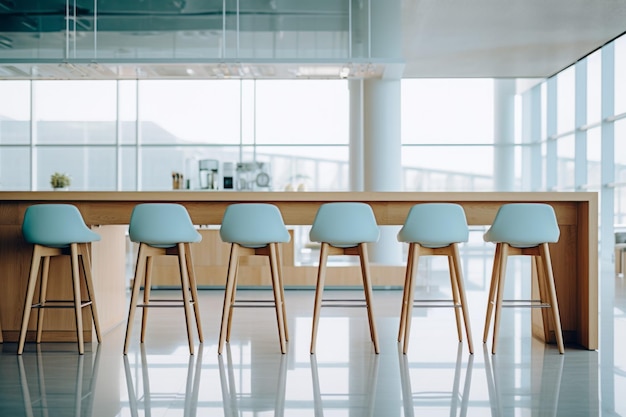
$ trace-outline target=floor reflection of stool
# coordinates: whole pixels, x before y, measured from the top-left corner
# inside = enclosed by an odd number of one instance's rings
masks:
[[[36,382],[29,384],[25,364],[33,355],[18,355],[18,367],[26,416],[34,416],[33,408],[40,410],[41,415],[67,415],[69,409],[74,409],[73,416],[91,416],[93,408],[95,387],[98,376],[100,352],[97,344],[96,350],[82,355],[75,355],[69,356],[61,351],[58,359],[55,352],[42,354],[38,344],[35,356],[36,376]],[[74,371],[71,367],[75,367],[75,376],[72,380],[75,384],[68,383],[60,376],[59,369],[63,369],[68,373]],[[51,363],[54,367],[52,380],[46,381],[44,372],[45,362]],[[38,399],[31,391],[30,386],[37,386],[39,394]],[[48,402],[48,393],[53,397],[54,401]],[[91,368],[85,366],[85,361],[91,362]],[[69,359],[72,363],[64,363]],[[84,381],[88,381],[85,388]]]
[[[189,355],[187,370],[187,376],[184,400],[184,406],[183,417],[189,417],[196,416],[197,412],[198,397],[202,365],[202,358],[203,348],[201,344],[196,355]],[[145,350],[145,344],[140,344],[140,353],[141,378],[143,387],[143,400],[144,416],[150,416],[152,411],[152,405],[151,400],[153,395],[150,390],[149,366]],[[130,412],[133,417],[138,416],[139,405],[138,394],[133,383],[132,370],[128,358],[128,354],[123,356],[125,374],[129,400]],[[177,391],[168,395],[174,400],[181,398]],[[159,393],[159,399],[162,400],[166,395]],[[160,400],[157,406],[160,409],[163,405]],[[139,378],[136,378],[139,387]],[[163,367],[161,363],[158,366]]]
[[[456,416],[458,407],[461,410],[459,415],[464,416],[467,412],[472,374],[474,356],[470,354],[469,357],[465,376],[465,380],[462,394],[460,391],[462,352],[463,352],[462,343],[459,343],[456,362],[454,370],[454,377],[452,385],[452,391],[427,391],[413,392],[411,383],[409,361],[408,357],[399,350],[400,371],[404,412],[404,416],[413,416],[415,407],[424,406],[426,410],[431,410],[433,405],[442,404],[448,401],[450,402],[450,416]],[[429,380],[440,381],[440,376],[433,380],[432,375],[432,370],[430,367],[427,371]]]

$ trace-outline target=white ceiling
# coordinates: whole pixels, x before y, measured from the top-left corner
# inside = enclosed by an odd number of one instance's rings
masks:
[[[350,77],[376,77],[392,75],[410,78],[543,78],[553,75],[626,31],[626,0],[395,0],[401,2],[402,20],[402,56],[399,63],[375,62],[371,65],[356,64],[351,69]],[[196,48],[212,41],[215,31],[207,29],[208,25],[221,25],[221,14],[214,12],[221,7],[222,1],[195,0],[156,0],[133,2],[129,0],[98,0],[98,29],[107,35],[98,36],[98,47],[123,57],[125,61],[119,66],[110,60],[70,60],[63,65],[59,59],[41,59],[53,49],[62,50],[66,43],[65,0],[0,0],[0,78],[214,78],[218,77],[291,78],[336,78],[346,63],[340,58],[321,63],[314,58],[296,62],[265,60],[220,63],[200,60],[159,60],[160,48],[166,48],[174,38],[160,33],[192,33]],[[247,7],[245,19],[271,38],[274,25],[282,30],[299,30],[298,25],[305,21],[344,39],[347,8],[338,0],[318,0],[311,2],[284,0],[239,0]],[[150,59],[134,63],[123,56],[127,39],[137,39],[137,45],[156,55]],[[86,17],[78,23],[89,34],[93,0],[78,0]],[[135,28],[139,25],[148,27],[139,35]],[[295,51],[306,48],[304,40]],[[182,56],[195,56],[188,50]],[[159,33],[159,27],[168,27]]]
[[[405,0],[403,4],[403,47],[405,62],[404,77],[547,77],[553,75],[626,31],[626,1],[622,0]]]

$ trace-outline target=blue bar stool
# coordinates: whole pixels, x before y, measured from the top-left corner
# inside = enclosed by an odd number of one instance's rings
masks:
[[[236,292],[239,258],[243,256],[265,256],[269,258],[269,262],[274,298],[273,303],[276,313],[281,353],[286,353],[286,343],[288,336],[279,244],[289,242],[290,236],[284,224],[282,216],[278,208],[272,204],[256,203],[230,204],[225,211],[221,225],[220,234],[222,241],[232,244],[230,254],[219,341],[218,351],[221,355],[225,341],[230,341],[233,308],[240,306],[263,306],[262,300],[255,300],[244,302],[236,302]]]
[[[90,258],[90,250],[89,243],[100,240],[100,235],[87,228],[80,212],[75,206],[67,204],[39,204],[30,206],[26,209],[22,226],[22,232],[26,241],[34,245],[18,346],[18,354],[22,354],[24,347],[32,307],[38,309],[36,343],[41,343],[44,314],[45,308],[73,308],[75,313],[76,327],[79,353],[84,355],[84,346],[82,312],[83,307],[90,307],[92,317],[98,342],[101,341],[100,329],[96,305]],[[72,275],[73,300],[47,300],[47,294],[50,257],[70,255]],[[82,300],[80,284],[80,271],[82,267],[87,292],[85,301]],[[41,277],[38,303],[32,304],[42,262],[43,266]]]
[[[191,254],[190,243],[200,242],[202,237],[195,228],[185,207],[179,204],[163,203],[146,203],[135,206],[132,212],[129,227],[129,237],[132,242],[139,243],[139,247],[130,303],[124,347],[124,354],[127,354],[129,345],[135,311],[138,306],[143,308],[141,335],[141,343],[144,343],[148,311],[149,307],[183,307],[184,309],[190,354],[194,354],[194,347],[192,333],[192,305],[194,313],[200,344],[203,340],[196,281]],[[182,295],[182,300],[150,299],[153,257],[169,255],[177,256],[180,274]],[[142,284],[144,284],[143,304],[138,304],[138,294]]]
[[[501,310],[502,306],[530,307],[538,307],[543,308],[543,318],[544,336],[546,341],[550,340],[549,326],[550,318],[545,308],[552,308],[552,323],[559,351],[563,355],[564,349],[560,318],[548,242],[553,244],[559,240],[560,232],[554,210],[550,205],[538,203],[514,203],[501,206],[497,213],[492,225],[484,235],[484,241],[496,243],[494,262],[488,300],[483,342],[486,343],[492,316],[495,308],[493,332],[492,354],[496,354],[496,349]],[[503,292],[507,262],[507,257],[515,255],[527,255],[533,257],[534,274],[538,280],[539,300],[503,300]]]
[[[310,231],[310,241],[321,243],[319,266],[317,279],[313,317],[310,353],[314,354],[325,280],[328,256],[333,255],[344,255],[359,256],[361,267],[364,293],[368,316],[371,338],[374,345],[375,353],[379,354],[379,347],[372,304],[373,299],[367,247],[367,243],[372,243],[378,240],[380,232],[373,211],[368,204],[356,202],[335,202],[321,205],[317,213]],[[355,300],[329,300],[324,306],[346,306]],[[337,301],[341,304],[333,304]]]
[[[414,300],[415,277],[420,256],[447,256],[452,290],[452,306],[455,310],[458,338],[461,343],[462,339],[462,322],[459,310],[462,311],[469,352],[473,354],[473,345],[460,259],[458,243],[468,241],[469,233],[465,214],[461,205],[448,203],[426,203],[416,205],[411,208],[403,225],[398,234],[398,240],[409,244],[407,264],[398,338],[398,342],[403,342],[403,353],[406,354],[408,349],[412,312],[412,307],[444,306],[441,302],[446,300]]]

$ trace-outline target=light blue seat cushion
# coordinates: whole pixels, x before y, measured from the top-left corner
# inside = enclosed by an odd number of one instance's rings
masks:
[[[484,240],[488,242],[501,243],[507,243],[514,247],[524,248],[536,246],[543,243],[553,243],[558,241],[560,232],[554,210],[550,205],[542,203],[514,203],[501,206],[498,211],[492,225],[484,235]]]
[[[317,213],[310,231],[310,240],[314,242],[328,243],[333,246],[341,248],[354,247],[361,243],[377,242],[380,232],[372,209],[368,204],[356,202],[334,202],[321,205]]]
[[[282,243],[290,241],[290,236],[284,224],[282,216],[278,208],[272,204],[256,203],[242,203],[238,204],[232,204],[227,207],[224,214],[220,230],[220,236],[223,241],[229,243],[236,243],[242,246],[252,248],[258,248],[266,246],[270,243]]]
[[[180,243],[192,243],[201,241],[202,237],[195,228],[185,207],[181,205],[172,203],[146,203],[135,206],[132,212],[129,227],[129,237],[132,242],[140,243],[144,243],[154,247],[163,248],[173,247]]]
[[[424,247],[433,248],[445,247],[453,243],[466,242],[469,236],[469,232],[464,210],[460,205],[449,203],[424,203],[413,206],[409,212],[403,226],[399,232],[397,237],[400,242],[413,243],[417,243]]]
[[[72,243],[86,243],[100,240],[100,235],[92,231],[85,223],[79,210],[74,205],[66,204],[40,204],[30,206],[26,209],[22,226],[22,232],[24,237],[27,242],[44,246],[61,248],[67,247]]]

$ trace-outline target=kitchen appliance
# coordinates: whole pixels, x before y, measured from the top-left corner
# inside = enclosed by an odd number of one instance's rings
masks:
[[[205,159],[203,160],[199,160],[199,183],[201,189],[214,190],[218,189],[219,185],[219,161],[214,159]]]

